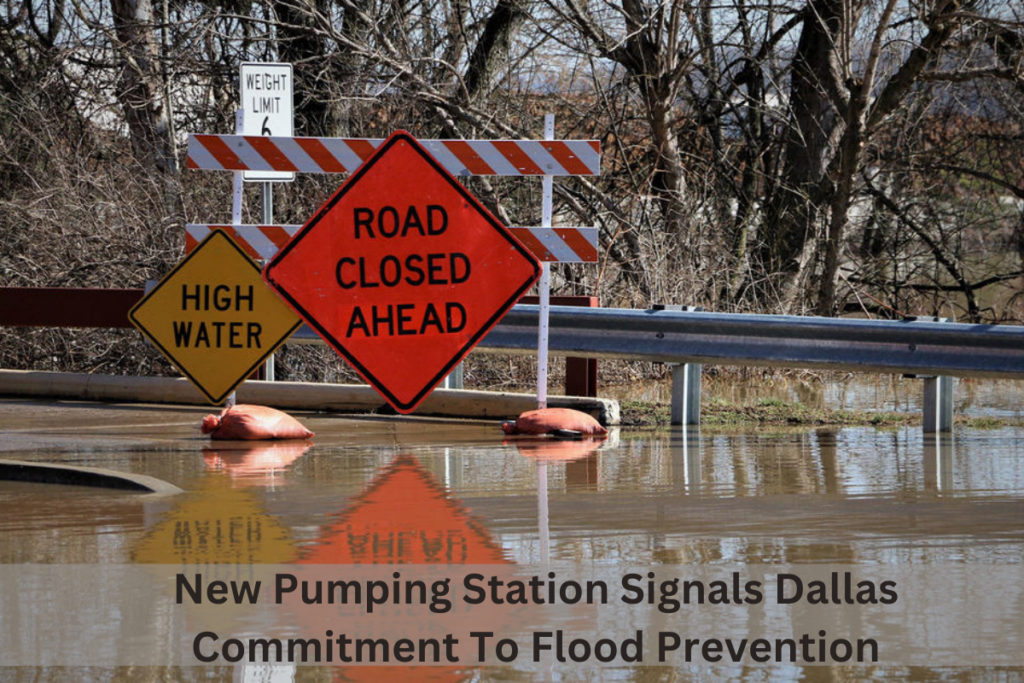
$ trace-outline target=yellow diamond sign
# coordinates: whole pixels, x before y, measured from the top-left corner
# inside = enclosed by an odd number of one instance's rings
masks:
[[[219,404],[279,346],[293,333],[302,322],[261,279],[259,268],[223,230],[215,230],[165,277],[129,313],[130,321],[215,404]]]

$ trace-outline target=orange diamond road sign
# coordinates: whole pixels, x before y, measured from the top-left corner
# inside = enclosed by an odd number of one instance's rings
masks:
[[[301,322],[261,279],[259,268],[223,230],[215,230],[150,291],[129,313],[130,321],[215,404],[219,404],[300,326]]]
[[[399,131],[389,137],[282,249],[264,270],[264,279],[399,412],[410,413],[503,316],[537,279],[541,268],[535,257],[524,247],[408,133]]]

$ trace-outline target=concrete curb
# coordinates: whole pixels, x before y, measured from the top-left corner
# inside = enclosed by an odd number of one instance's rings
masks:
[[[15,481],[82,486],[161,494],[174,494],[182,492],[180,488],[154,477],[99,468],[77,466],[60,464],[7,460],[0,460],[0,481]]]
[[[13,370],[0,370],[0,395],[16,397],[55,398],[106,401],[208,405],[204,397],[185,378],[120,376]],[[341,412],[393,412],[370,386],[285,382],[246,381],[237,392],[237,402],[272,406],[280,409],[321,410]],[[497,419],[513,418],[536,407],[536,398],[530,394],[442,389],[437,389],[417,408],[416,415]],[[572,408],[592,415],[604,425],[618,425],[620,420],[619,403],[609,399],[549,396],[548,406]]]

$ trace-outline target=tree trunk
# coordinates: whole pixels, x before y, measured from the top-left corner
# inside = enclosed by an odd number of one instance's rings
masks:
[[[682,252],[684,263],[690,263],[695,246],[690,244],[686,232],[686,217],[683,204],[686,186],[683,171],[683,165],[676,136],[671,124],[671,99],[664,93],[650,86],[645,93],[653,144],[657,157],[652,187],[658,197],[664,222],[664,230],[675,237]]]
[[[832,314],[835,302],[836,283],[842,247],[848,222],[848,216],[853,194],[854,175],[859,167],[860,125],[854,124],[847,128],[848,134],[844,136],[838,182],[835,188],[831,209],[828,229],[824,246],[824,261],[818,292],[817,315],[828,316]]]
[[[501,66],[507,63],[507,57],[514,39],[527,16],[524,6],[519,0],[500,0],[488,19],[483,31],[472,52],[464,80],[466,88],[466,98],[470,103],[478,96],[489,91]]]
[[[842,80],[841,43],[845,27],[844,22],[854,20],[844,10],[846,0],[811,0],[805,9],[802,29],[793,63],[789,98],[790,120],[786,138],[780,185],[774,201],[768,206],[762,245],[762,258],[769,275],[783,275],[789,282],[783,287],[785,299],[792,295],[792,284],[799,270],[805,246],[818,235],[827,203],[822,201],[823,185],[827,185],[826,172],[835,153],[841,132],[841,110],[848,97]]]
[[[463,105],[470,105],[479,98],[486,96],[502,66],[507,66],[512,44],[527,16],[524,7],[519,0],[499,0],[471,52],[466,72],[461,81],[465,88],[458,87],[452,98]],[[482,190],[482,198],[485,204],[502,222],[509,224],[512,220],[489,179],[481,176],[477,181]],[[458,138],[463,137],[454,121],[442,111],[444,127],[448,135]],[[461,52],[461,36],[453,35],[449,55]],[[449,23],[462,21],[460,6],[456,5],[454,12],[458,15],[449,19]]]
[[[168,218],[167,229],[175,229],[184,223],[184,213],[177,157],[170,110],[169,91],[160,68],[158,46],[154,30],[153,6],[151,0],[111,0],[117,49],[120,59],[120,70],[116,95],[124,113],[135,158],[157,175],[162,186],[164,208]]]
[[[117,92],[117,98],[122,107],[136,157],[146,165],[162,174],[174,174],[178,170],[172,142],[170,119],[164,100],[158,60],[157,42],[154,33],[154,20],[151,0],[111,0],[118,51],[121,61]]]
[[[332,77],[331,60],[327,53],[327,41],[315,32],[318,16],[325,16],[327,9],[324,0],[277,0],[274,4],[274,10],[279,22],[279,60],[294,64],[295,124],[296,134],[307,136],[339,136],[335,104],[341,99],[338,93],[332,91]]]

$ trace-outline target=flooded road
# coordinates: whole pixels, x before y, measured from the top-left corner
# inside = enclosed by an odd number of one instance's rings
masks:
[[[548,561],[586,565],[847,564],[1020,563],[1024,557],[1024,428],[960,429],[951,437],[925,438],[917,427],[747,431],[616,431],[605,444],[506,441],[495,423],[297,415],[317,436],[310,443],[212,443],[198,433],[203,409],[7,401],[0,403],[0,458],[76,463],[157,476],[187,491],[176,497],[157,497],[89,489],[0,482],[0,563],[370,563],[535,564]],[[629,669],[578,669],[572,680],[906,680],[1020,680],[1019,671],[894,669],[858,667],[731,667],[676,669],[641,667]],[[238,671],[223,669],[86,671],[90,680],[414,680],[429,674],[432,680],[529,680],[533,674],[513,668],[470,670],[282,668]],[[82,680],[81,670],[0,669],[0,681]]]

